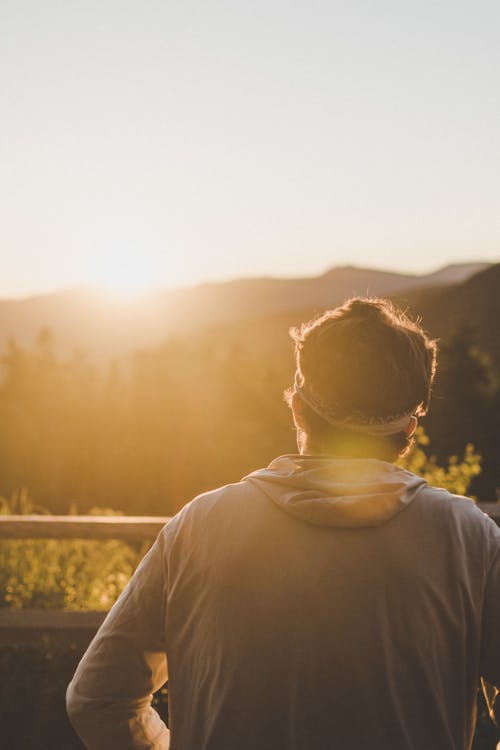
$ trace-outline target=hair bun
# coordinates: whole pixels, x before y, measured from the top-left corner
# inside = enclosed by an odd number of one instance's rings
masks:
[[[357,298],[349,301],[346,307],[353,313],[374,316],[379,316],[382,311],[381,307],[376,300],[366,299],[361,299]]]

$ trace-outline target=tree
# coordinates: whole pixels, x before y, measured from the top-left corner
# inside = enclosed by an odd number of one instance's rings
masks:
[[[415,443],[409,454],[397,463],[404,468],[421,476],[431,485],[443,488],[454,494],[467,495],[473,479],[481,474],[481,456],[476,453],[472,444],[467,444],[462,459],[453,454],[447,458],[444,466],[439,464],[435,456],[428,456],[426,452],[431,442],[421,426],[416,431]]]
[[[480,350],[476,343],[477,333],[470,325],[464,325],[458,329],[448,342],[442,345],[436,385],[429,415],[426,421],[426,427],[438,460],[442,462],[450,454],[455,455],[463,453],[470,442],[474,445],[483,458],[483,471],[474,477],[471,486],[473,492],[478,494],[483,501],[495,500],[496,489],[500,484],[500,467],[498,463],[498,453],[500,437],[500,397],[499,380],[489,356]]]

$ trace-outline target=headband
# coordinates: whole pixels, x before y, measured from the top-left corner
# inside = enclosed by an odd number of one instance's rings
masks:
[[[294,391],[304,403],[308,406],[319,416],[333,426],[346,428],[350,430],[372,436],[386,436],[395,434],[403,431],[408,427],[409,421],[413,415],[411,412],[393,417],[374,419],[367,423],[351,421],[352,417],[349,417],[344,420],[336,419],[331,407],[320,401],[305,393],[302,386],[298,384],[299,372],[295,373]]]

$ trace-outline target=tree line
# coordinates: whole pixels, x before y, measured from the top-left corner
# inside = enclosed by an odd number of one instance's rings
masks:
[[[156,350],[137,352],[126,361],[98,367],[77,352],[69,357],[58,356],[56,335],[43,329],[30,350],[11,342],[2,358],[0,389],[0,495],[7,497],[27,487],[32,503],[53,513],[84,512],[93,507],[115,508],[131,514],[171,515],[200,492],[231,482],[270,462],[276,455],[296,451],[291,416],[281,394],[293,381],[293,353],[283,320],[267,324],[244,323],[169,340]],[[441,461],[453,454],[462,455],[470,442],[482,456],[482,473],[473,480],[471,492],[484,501],[495,500],[500,481],[500,466],[497,460],[499,441],[500,388],[498,374],[487,355],[476,347],[473,329],[462,329],[441,346],[440,365],[431,411],[424,424],[431,443],[425,448]]]

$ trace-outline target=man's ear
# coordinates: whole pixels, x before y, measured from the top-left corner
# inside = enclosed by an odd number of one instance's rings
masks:
[[[411,438],[414,434],[418,424],[418,420],[417,417],[413,416],[410,419],[408,424],[404,431],[407,437]]]

